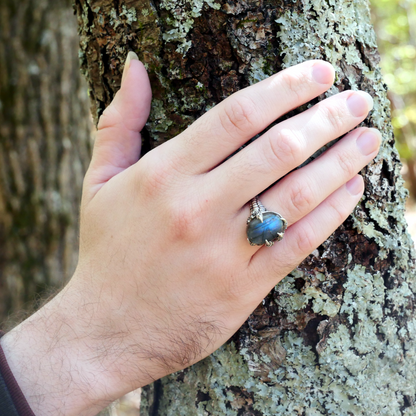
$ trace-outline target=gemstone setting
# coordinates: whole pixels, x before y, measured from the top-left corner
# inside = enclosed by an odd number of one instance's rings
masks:
[[[249,218],[247,222],[247,238],[250,244],[260,246],[265,244],[268,246],[272,246],[274,241],[278,241],[283,238],[283,234],[287,227],[287,222],[277,213],[269,211],[265,211],[253,218]]]

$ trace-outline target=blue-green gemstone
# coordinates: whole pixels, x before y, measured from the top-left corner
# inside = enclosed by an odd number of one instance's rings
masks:
[[[256,245],[262,245],[266,243],[266,240],[270,242],[277,240],[278,238],[277,234],[283,232],[285,228],[282,220],[280,216],[275,213],[271,212],[263,212],[263,222],[256,218],[252,219],[247,226],[247,234],[248,240],[252,243]]]

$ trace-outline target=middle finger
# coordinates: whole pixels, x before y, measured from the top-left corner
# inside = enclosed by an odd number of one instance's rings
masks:
[[[228,206],[232,213],[238,210],[252,198],[263,191],[287,173],[297,167],[320,148],[326,144],[349,131],[365,119],[373,104],[371,96],[363,91],[348,91],[326,99],[304,112],[275,126],[254,142],[242,150],[237,154],[207,174],[206,179],[212,188],[211,192],[221,201],[224,195],[229,196],[231,202]]]

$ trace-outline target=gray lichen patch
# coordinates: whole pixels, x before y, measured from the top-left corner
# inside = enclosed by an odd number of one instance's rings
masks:
[[[132,7],[128,9],[127,8],[123,3],[122,7],[122,11],[121,9],[120,16],[123,17],[123,15],[126,19],[126,23],[130,25],[137,21],[137,13],[135,8],[133,7]],[[148,16],[148,11],[147,14],[143,14],[143,16]]]

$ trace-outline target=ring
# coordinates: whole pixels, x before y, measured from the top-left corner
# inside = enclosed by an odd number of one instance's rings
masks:
[[[287,222],[279,213],[268,211],[266,209],[260,201],[258,195],[250,201],[250,215],[247,221],[247,239],[252,246],[260,246],[265,245],[269,247],[273,246],[274,242],[282,240],[284,233],[287,228]]]

